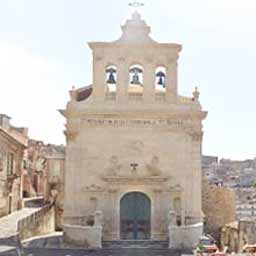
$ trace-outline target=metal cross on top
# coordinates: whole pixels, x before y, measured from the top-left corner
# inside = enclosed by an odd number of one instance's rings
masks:
[[[143,7],[145,4],[141,2],[135,1],[134,2],[127,4],[131,7],[136,8]]]

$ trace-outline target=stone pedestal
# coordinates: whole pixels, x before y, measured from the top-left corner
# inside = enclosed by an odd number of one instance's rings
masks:
[[[174,249],[185,249],[183,248],[190,249],[194,249],[197,245],[201,236],[202,236],[203,232],[203,223],[198,223],[193,225],[179,226],[174,226],[170,225],[169,228],[169,248]]]
[[[102,229],[104,229],[100,226],[88,226],[82,227],[84,226],[67,225],[67,224],[63,226],[64,234],[64,241],[68,243],[70,243],[77,246],[82,246],[88,248],[102,248]]]

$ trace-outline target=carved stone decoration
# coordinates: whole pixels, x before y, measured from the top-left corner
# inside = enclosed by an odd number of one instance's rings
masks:
[[[161,176],[162,172],[160,168],[159,167],[159,158],[157,156],[153,156],[151,160],[151,163],[150,164],[146,164],[146,168],[148,172],[149,175],[152,176]]]
[[[176,184],[177,185],[171,185],[168,190],[170,192],[181,192],[182,191],[182,187],[180,185]]]
[[[169,176],[143,176],[135,175],[131,175],[129,176],[102,176],[102,179],[109,184],[108,185],[108,186],[119,185],[143,185],[152,187],[153,186],[158,185],[162,186],[172,178]]]
[[[119,164],[119,160],[117,156],[116,157],[115,155],[111,157],[109,161],[109,166],[107,167],[105,172],[107,176],[116,176],[120,171],[122,167],[122,166],[123,165]]]
[[[64,133],[68,142],[74,141],[76,138],[78,134],[78,132],[65,131]]]
[[[200,142],[202,140],[203,134],[202,132],[192,132],[194,133],[190,133],[190,135],[192,139],[192,141],[195,141]]]
[[[83,192],[104,192],[105,190],[104,188],[98,185],[94,184],[93,184],[89,186],[87,186],[83,188],[82,189]]]
[[[171,210],[170,212],[169,210],[168,217],[169,227],[172,226],[177,226],[177,215],[175,211]]]
[[[134,155],[141,154],[143,152],[144,144],[144,142],[139,140],[133,140],[135,141],[131,141],[131,142],[128,146],[128,147],[131,152],[131,153],[136,154]]]
[[[103,215],[102,211],[96,211],[94,217],[94,226],[97,227],[102,227],[103,225]]]

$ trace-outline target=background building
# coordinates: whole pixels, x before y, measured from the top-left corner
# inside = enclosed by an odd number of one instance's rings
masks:
[[[0,216],[6,215],[21,208],[22,204],[22,176],[24,164],[25,154],[28,142],[27,133],[27,128],[19,128],[15,127],[10,124],[10,117],[4,114],[0,114]]]

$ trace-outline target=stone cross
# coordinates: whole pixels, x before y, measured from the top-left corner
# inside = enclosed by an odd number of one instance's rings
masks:
[[[134,2],[127,4],[131,7],[136,8],[143,7],[144,5],[145,4],[137,1],[134,1]]]

